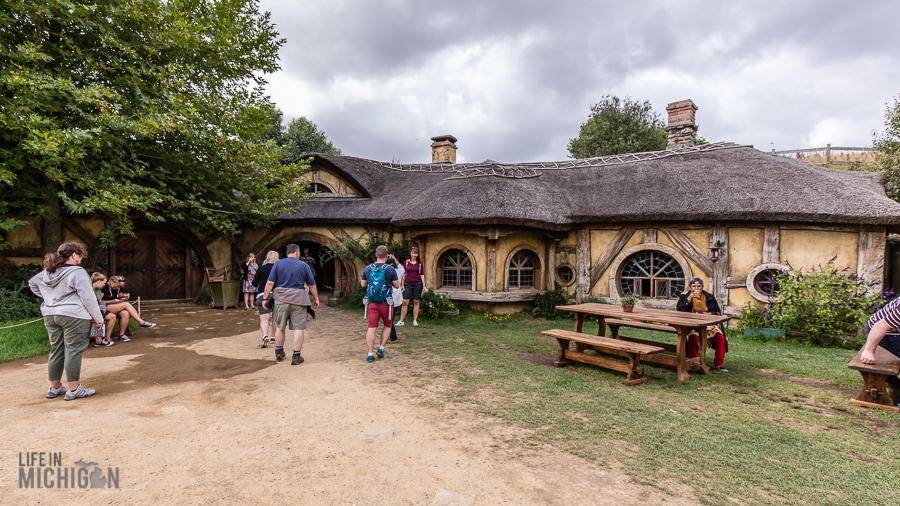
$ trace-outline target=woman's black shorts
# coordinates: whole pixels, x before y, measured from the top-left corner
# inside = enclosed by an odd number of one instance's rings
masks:
[[[403,298],[408,299],[421,300],[422,296],[423,288],[423,283],[422,281],[414,283],[404,283],[404,289]]]

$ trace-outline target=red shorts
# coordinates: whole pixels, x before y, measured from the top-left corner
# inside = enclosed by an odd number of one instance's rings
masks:
[[[367,310],[368,320],[368,328],[377,328],[379,325],[379,319],[383,320],[385,327],[392,327],[392,306],[387,303],[370,303]]]

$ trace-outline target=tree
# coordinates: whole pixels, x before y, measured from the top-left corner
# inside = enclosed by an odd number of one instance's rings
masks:
[[[877,154],[877,169],[885,172],[882,180],[888,197],[900,203],[900,95],[895,100],[893,106],[888,106],[885,115],[885,130],[882,134],[875,132],[873,142]]]
[[[617,154],[664,150],[668,142],[664,123],[657,113],[653,113],[650,101],[638,102],[625,97],[624,101],[613,95],[605,95],[599,102],[591,107],[591,113],[587,121],[581,125],[579,135],[568,142],[568,150],[571,158],[586,158]]]
[[[324,132],[319,131],[317,125],[303,116],[292,120],[284,130],[280,137],[279,144],[283,146],[285,162],[293,162],[306,153],[315,152],[336,155],[341,155],[342,151],[328,141]]]
[[[32,216],[40,221],[42,250],[53,251],[62,239],[61,213],[86,214],[107,220],[102,242],[110,246],[118,234],[131,234],[138,219],[197,229],[200,233],[232,239],[242,225],[267,226],[282,212],[306,199],[302,185],[291,186],[305,167],[281,164],[280,148],[266,134],[276,111],[263,92],[264,74],[278,70],[277,51],[284,41],[277,36],[268,13],[259,12],[256,0],[90,0],[84,3],[64,0],[0,0],[0,77],[0,230],[13,227],[17,216]]]

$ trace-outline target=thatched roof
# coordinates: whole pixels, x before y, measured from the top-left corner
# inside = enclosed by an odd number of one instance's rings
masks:
[[[503,164],[489,160],[478,164],[440,164],[398,165],[351,157],[311,153],[314,163],[343,177],[366,194],[366,198],[345,199],[317,198],[295,214],[283,215],[282,219],[316,220],[337,223],[392,223],[399,226],[459,225],[516,225],[564,231],[579,223],[613,222],[754,221],[887,225],[900,224],[900,204],[887,198],[877,173],[834,170],[732,144],[718,143],[690,148],[678,148],[657,152],[548,163]]]

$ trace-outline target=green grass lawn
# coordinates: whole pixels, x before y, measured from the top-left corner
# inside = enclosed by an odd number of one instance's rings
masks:
[[[419,386],[436,386],[446,410],[456,406],[468,407],[529,431],[529,436],[512,442],[524,451],[539,452],[544,443],[602,464],[617,460],[637,482],[666,489],[665,483],[678,482],[691,485],[705,504],[900,504],[900,451],[894,441],[900,420],[898,413],[852,406],[848,401],[863,384],[859,373],[845,367],[855,352],[779,343],[764,343],[729,335],[730,348],[725,365],[732,373],[691,374],[691,380],[680,385],[672,368],[645,363],[647,383],[633,387],[621,385],[626,374],[586,365],[556,368],[551,365],[557,354],[555,340],[539,335],[539,331],[553,328],[574,329],[573,320],[542,320],[519,314],[502,323],[486,321],[482,313],[464,311],[458,319],[422,322],[420,328],[403,328],[404,346],[398,349],[413,359],[412,374],[421,378]],[[624,335],[669,342],[675,341],[674,335],[623,328]],[[596,323],[586,323],[583,332],[596,334]]]
[[[47,332],[42,320],[38,318],[37,322],[10,328],[0,329],[0,363],[27,357],[49,353],[50,347]],[[0,323],[0,327],[5,327],[35,320],[35,318],[20,320]]]

